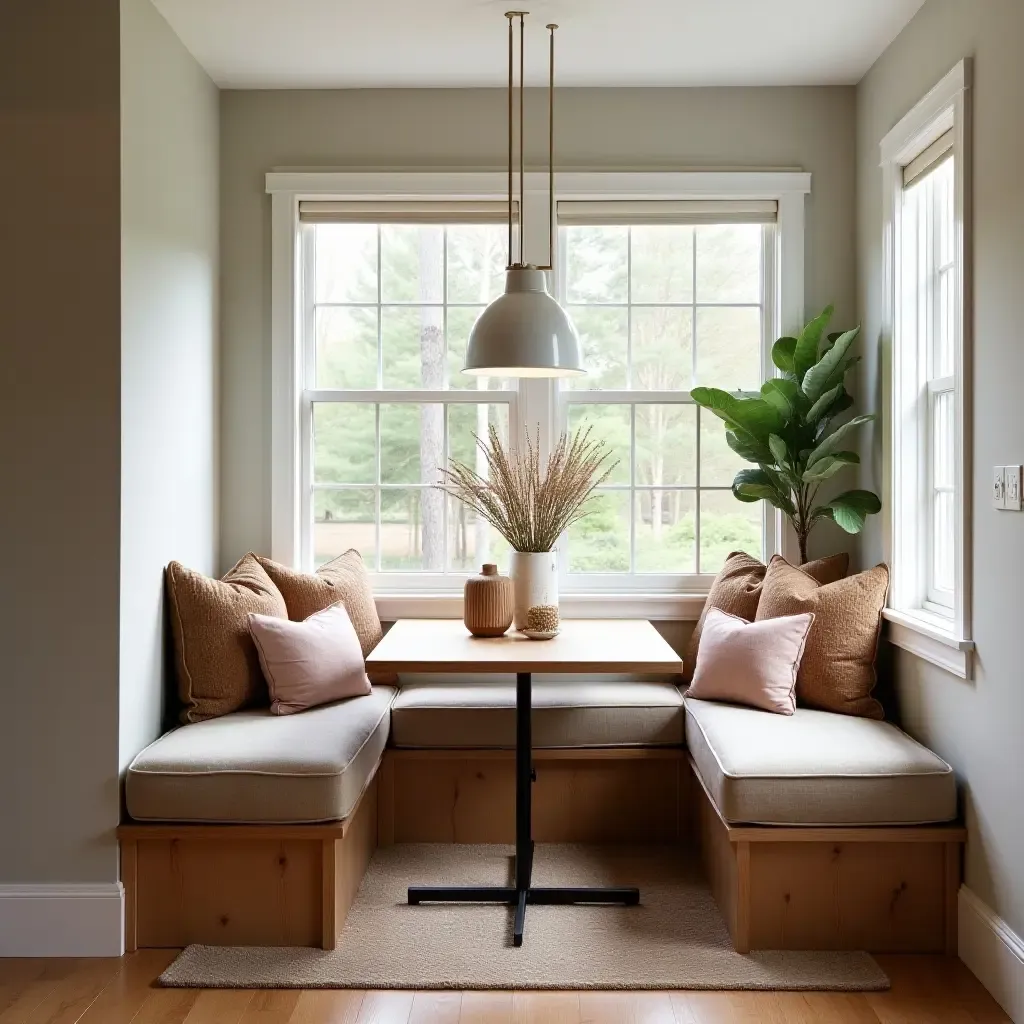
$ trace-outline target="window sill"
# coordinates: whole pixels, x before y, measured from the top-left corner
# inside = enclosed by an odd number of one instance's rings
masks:
[[[561,615],[565,618],[639,618],[654,621],[697,621],[706,602],[706,594],[654,594],[628,593],[623,594],[562,594],[559,601]],[[374,598],[381,621],[394,621],[401,618],[461,618],[463,613],[462,593],[378,594]]]
[[[891,643],[960,678],[971,679],[974,645],[973,641],[957,638],[952,631],[951,624],[940,616],[923,611],[910,612],[886,607],[882,615],[888,622],[887,638]]]

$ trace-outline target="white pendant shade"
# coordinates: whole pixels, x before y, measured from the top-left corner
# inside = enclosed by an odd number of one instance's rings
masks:
[[[470,333],[464,372],[476,376],[539,377],[566,377],[584,374],[578,335],[568,315],[547,291],[545,271],[530,266],[511,266],[507,271],[505,293],[493,301],[478,318]]]

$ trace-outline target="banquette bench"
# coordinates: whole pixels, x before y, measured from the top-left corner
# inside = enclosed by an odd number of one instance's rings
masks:
[[[738,950],[777,948],[942,951],[953,946],[963,830],[957,824],[956,782],[948,765],[891,724],[801,709],[792,718],[686,698],[670,682],[547,682],[534,684],[534,837],[541,842],[653,842],[700,846],[714,892]],[[437,682],[374,688],[372,694],[286,717],[252,709],[172,730],[138,755],[126,774],[126,805],[131,821],[120,828],[128,948],[192,943],[333,946],[375,846],[396,842],[511,842],[514,822],[514,685]]]

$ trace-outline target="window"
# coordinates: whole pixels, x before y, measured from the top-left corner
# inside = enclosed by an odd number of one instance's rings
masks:
[[[704,593],[727,553],[737,547],[768,555],[779,546],[775,512],[734,501],[729,488],[740,461],[727,447],[720,422],[702,414],[689,398],[696,381],[739,390],[757,389],[771,368],[768,351],[781,326],[802,323],[803,199],[810,177],[799,172],[560,175],[556,263],[551,286],[580,329],[590,374],[573,381],[478,379],[460,373],[471,323],[503,286],[507,249],[505,178],[500,174],[368,174],[284,172],[267,175],[273,202],[272,306],[273,364],[272,554],[282,561],[309,568],[356,546],[374,575],[375,592],[409,598],[394,614],[430,614],[484,559],[508,565],[505,541],[432,486],[450,457],[480,464],[473,437],[492,425],[515,442],[540,428],[542,450],[563,430],[588,425],[609,444],[619,464],[596,498],[596,513],[569,533],[561,545],[564,593],[587,603],[587,614],[615,612],[602,595],[629,596],[631,611],[653,617],[682,615],[679,595]],[[522,212],[527,230],[527,260],[542,262],[529,241],[546,249],[546,177],[528,175]]]
[[[890,616],[894,641],[964,676],[969,671],[969,595],[968,591],[969,517],[967,422],[970,374],[966,305],[968,275],[964,194],[967,163],[964,95],[968,67],[961,63],[882,142],[890,246],[887,250],[887,331],[891,337],[891,413],[886,444],[890,469],[890,560],[893,573]]]
[[[763,381],[766,343],[774,331],[772,296],[775,204],[685,204],[681,203],[560,203],[559,296],[579,329],[589,375],[569,381],[562,397],[569,429],[588,426],[612,448],[619,465],[596,499],[597,512],[570,531],[563,560],[569,586],[616,585],[615,574],[634,574],[657,586],[657,577],[714,575],[729,552],[740,548],[763,556],[767,541],[764,503],[744,504],[734,500],[729,486],[743,463],[727,446],[721,422],[691,403],[689,390],[698,383],[734,390],[757,390]]]

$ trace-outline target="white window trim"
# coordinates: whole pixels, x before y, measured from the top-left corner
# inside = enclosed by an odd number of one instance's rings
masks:
[[[893,574],[888,606],[884,614],[889,623],[888,637],[893,643],[962,678],[971,678],[973,645],[971,638],[971,586],[972,340],[971,221],[971,108],[967,98],[972,80],[972,61],[964,58],[880,141],[880,154],[883,179],[884,306],[882,331],[884,407],[889,411],[883,422],[884,482],[884,548]],[[911,596],[921,590],[918,569],[907,570],[900,548],[920,542],[906,535],[907,517],[901,519],[897,496],[907,471],[902,455],[909,441],[902,417],[899,361],[895,357],[899,328],[897,324],[903,168],[949,129],[953,129],[955,248],[958,279],[954,345],[956,490],[954,567],[956,596],[951,617],[936,614]]]
[[[300,259],[299,202],[310,198],[352,201],[437,199],[484,200],[507,197],[507,176],[500,172],[375,172],[285,171],[266,174],[266,190],[272,198],[271,233],[271,557],[287,565],[299,565],[301,549],[301,447],[303,440],[299,412],[301,329],[298,306]],[[558,200],[772,200],[778,204],[774,258],[777,268],[774,304],[777,333],[796,333],[804,323],[804,204],[811,187],[811,174],[801,171],[568,172],[555,175]],[[619,592],[566,594],[561,602],[567,615],[596,617],[627,615],[658,619],[697,618],[707,592],[644,593],[642,583]],[[461,593],[438,592],[436,579],[423,581],[422,588],[377,595],[379,610],[384,618],[418,615],[456,616],[461,614]],[[547,245],[547,175],[530,171],[525,177],[523,215],[528,243]],[[553,416],[556,393],[552,382],[541,380],[521,380],[517,398],[519,423],[535,422]],[[776,512],[769,548],[791,558],[796,556],[795,536],[782,516]],[[546,263],[546,252],[527,253],[527,261]],[[764,352],[766,373],[774,373],[768,351]]]

